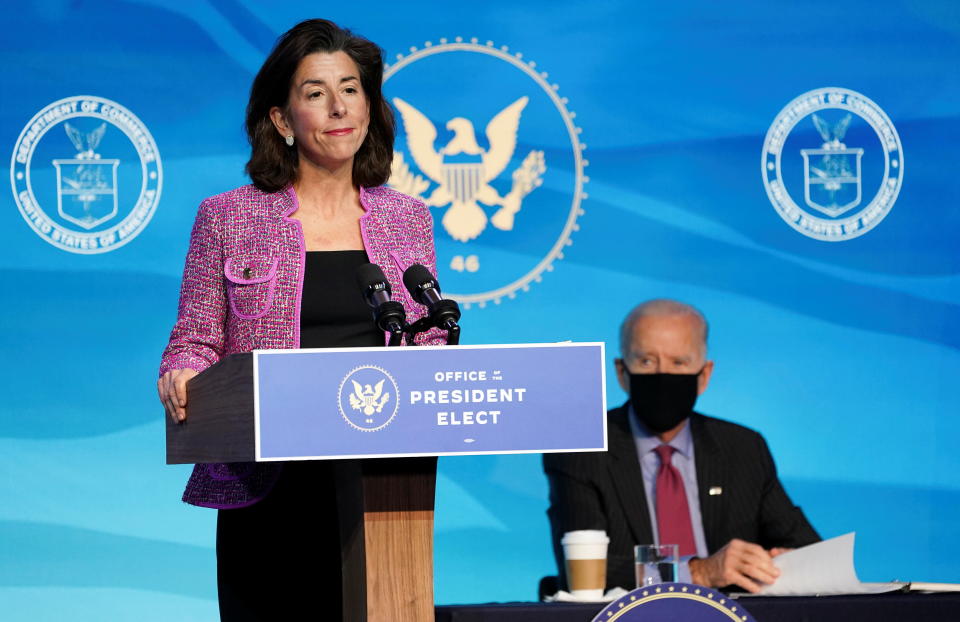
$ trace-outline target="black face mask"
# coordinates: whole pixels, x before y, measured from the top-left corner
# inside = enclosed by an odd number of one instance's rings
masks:
[[[702,370],[695,374],[640,374],[630,373],[630,399],[634,412],[638,418],[650,431],[658,434],[673,429],[691,414],[698,395],[698,380]]]

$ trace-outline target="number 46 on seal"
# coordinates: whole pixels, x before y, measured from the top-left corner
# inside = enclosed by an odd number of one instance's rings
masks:
[[[479,268],[479,260],[477,255],[473,254],[465,257],[461,255],[457,255],[453,257],[450,264],[450,268],[455,271],[462,272],[465,270],[468,272],[477,272]]]

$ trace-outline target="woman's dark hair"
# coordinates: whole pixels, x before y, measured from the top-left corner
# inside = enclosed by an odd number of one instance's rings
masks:
[[[310,54],[344,52],[352,59],[359,69],[361,85],[369,104],[370,118],[367,136],[354,158],[353,180],[358,186],[370,187],[383,185],[389,177],[393,153],[395,126],[393,113],[382,95],[383,63],[382,50],[375,44],[327,20],[311,19],[299,23],[280,37],[271,53],[254,79],[247,108],[245,125],[251,147],[251,156],[246,166],[246,171],[255,185],[264,192],[275,192],[295,181],[298,175],[298,157],[296,149],[287,146],[270,119],[270,109],[275,106],[285,109],[288,103],[292,80],[301,60]]]

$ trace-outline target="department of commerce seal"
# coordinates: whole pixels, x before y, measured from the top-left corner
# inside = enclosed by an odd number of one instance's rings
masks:
[[[761,161],[761,172],[768,197],[781,218],[797,231],[812,238],[825,241],[844,241],[863,235],[879,224],[893,207],[902,185],[904,171],[903,150],[897,131],[885,113],[871,99],[849,89],[829,87],[809,91],[790,102],[776,117],[765,138]]]
[[[11,181],[14,198],[21,214],[32,229],[45,241],[65,251],[84,254],[104,253],[119,248],[134,239],[148,224],[159,202],[162,184],[162,166],[155,141],[143,123],[127,109],[113,101],[95,96],[73,96],[53,102],[38,112],[26,125],[16,141],[11,159]]]
[[[388,425],[397,414],[399,403],[399,392],[396,382],[390,374],[380,367],[365,364],[350,371],[342,380],[338,389],[338,406],[340,414],[349,425],[358,430],[366,432],[378,431]]]
[[[397,114],[399,129],[389,186],[424,201],[434,213],[438,276],[446,294],[466,307],[513,298],[552,269],[554,260],[562,259],[581,214],[586,164],[574,116],[545,71],[506,47],[459,37],[411,48],[384,71],[384,92]]]

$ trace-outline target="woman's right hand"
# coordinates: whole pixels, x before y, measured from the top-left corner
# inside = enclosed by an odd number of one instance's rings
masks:
[[[168,371],[159,378],[157,383],[159,399],[163,404],[167,414],[177,423],[182,423],[186,418],[187,392],[186,387],[187,381],[199,374],[195,370],[187,368]]]

